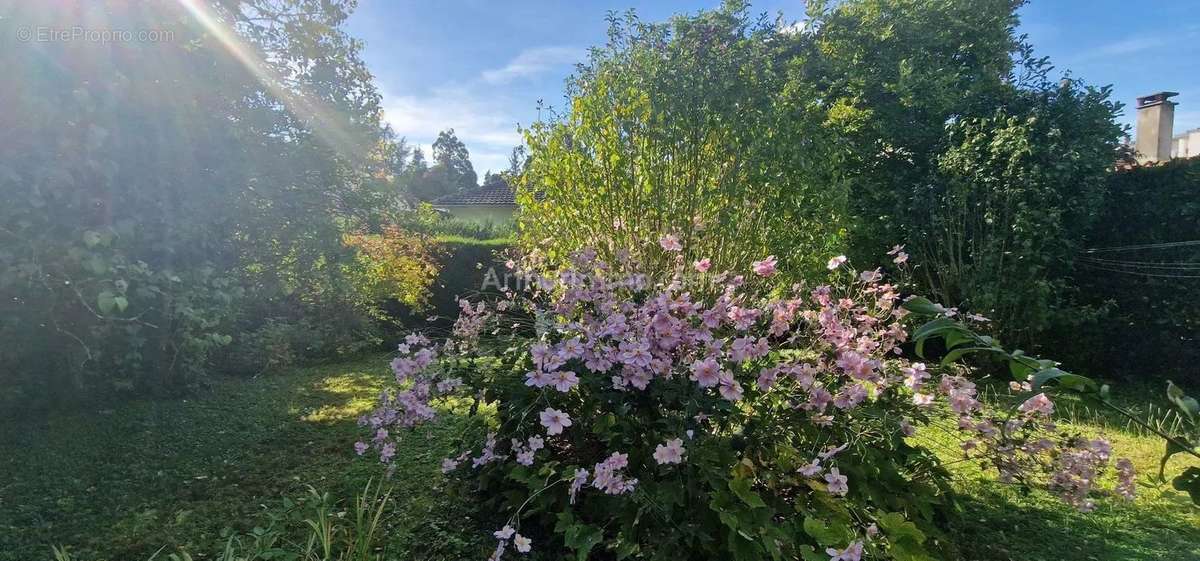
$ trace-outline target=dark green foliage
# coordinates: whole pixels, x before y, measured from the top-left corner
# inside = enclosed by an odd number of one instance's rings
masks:
[[[1071,361],[1098,374],[1133,379],[1168,374],[1178,380],[1200,381],[1196,365],[1200,360],[1200,301],[1195,297],[1200,288],[1200,244],[1081,253],[1074,279],[1082,296],[1095,306],[1111,308],[1108,317],[1094,329],[1088,331],[1087,353],[1069,354]],[[1109,176],[1107,197],[1095,224],[1087,234],[1086,249],[1122,248],[1200,240],[1200,157],[1120,171]]]
[[[269,317],[318,317],[329,323],[345,320],[335,331],[354,334],[363,322],[362,309],[340,267],[356,255],[341,243],[346,230],[376,228],[395,205],[394,188],[378,179],[403,150],[380,126],[379,98],[357,53],[360,45],[340,31],[353,2],[246,0],[196,4],[260,62],[251,72],[220,38],[178,2],[89,4],[79,10],[114,29],[153,29],[172,33],[170,41],[96,43],[84,41],[14,43],[0,52],[0,65],[10,77],[0,84],[0,125],[7,139],[0,147],[0,334],[6,342],[0,354],[0,403],[8,411],[11,398],[44,400],[97,391],[130,390],[177,392],[196,382],[215,350],[230,343],[239,333],[257,331]],[[57,10],[51,3],[23,3],[5,17],[9,25],[50,25]]]
[[[907,243],[921,292],[993,319],[998,332],[1027,346],[1054,328],[1071,327],[1093,319],[1096,311],[1078,304],[1069,281],[1073,259],[1104,198],[1104,177],[1114,161],[1121,130],[1114,119],[1121,106],[1111,101],[1109,88],[1094,88],[1072,80],[1054,82],[1048,77],[1052,67],[1015,33],[1019,0],[952,2],[937,0],[864,0],[811,9],[817,19],[815,39],[822,56],[809,61],[807,72],[829,114],[828,123],[843,141],[845,159],[842,169],[849,193],[847,244],[852,260],[862,266],[873,263],[881,248]]]
[[[1078,303],[1070,278],[1075,258],[1102,202],[1120,128],[1113,122],[1118,106],[1109,101],[1109,89],[1082,88],[1071,81],[1012,93],[1005,107],[986,117],[965,119],[947,128],[951,146],[937,158],[936,175],[913,197],[914,209],[905,225],[906,240],[918,259],[917,275],[924,292],[988,317],[997,324],[996,332],[1023,345],[1033,344],[1048,332],[1065,330],[1094,321],[1097,311]]]
[[[476,301],[481,293],[498,294],[505,281],[507,271],[502,255],[514,244],[512,239],[501,239],[481,240],[449,236],[442,236],[436,239],[440,255],[439,272],[431,289],[430,314],[438,316],[438,324],[447,325],[458,317],[459,309],[458,298],[466,298]],[[515,277],[509,277],[507,285],[515,290]]]

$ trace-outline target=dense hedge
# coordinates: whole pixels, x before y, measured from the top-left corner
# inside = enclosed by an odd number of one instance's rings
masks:
[[[1200,158],[1175,160],[1160,166],[1136,168],[1111,174],[1105,205],[1087,241],[1088,248],[1102,251],[1084,251],[1079,258],[1075,279],[1083,295],[1096,305],[1109,307],[1107,319],[1094,327],[1083,345],[1074,344],[1089,353],[1076,359],[1101,374],[1137,378],[1168,375],[1177,378],[1188,376],[1200,381],[1195,365],[1200,359],[1200,303],[1195,296],[1200,287],[1200,245],[1162,245],[1200,240]]]
[[[434,239],[434,251],[437,271],[426,306],[417,308],[396,302],[390,306],[387,312],[409,326],[426,328],[431,323],[434,327],[448,328],[458,316],[459,309],[457,301],[461,297],[475,297],[482,292],[495,291],[495,287],[489,284],[487,291],[483,290],[489,269],[495,272],[497,281],[504,282],[505,269],[501,255],[515,243],[512,238],[480,239],[443,235]],[[428,322],[427,318],[435,316],[435,320]]]

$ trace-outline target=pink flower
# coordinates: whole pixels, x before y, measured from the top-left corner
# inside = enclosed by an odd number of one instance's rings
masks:
[[[1127,500],[1134,500],[1136,491],[1136,477],[1134,467],[1131,461],[1126,458],[1121,458],[1116,463],[1116,467],[1118,474],[1118,483],[1116,487],[1116,492]]]
[[[575,504],[576,496],[578,492],[587,482],[589,478],[589,472],[585,469],[578,469],[573,477],[569,491],[569,500],[570,504]]]
[[[821,472],[821,466],[819,460],[815,459],[809,463],[799,468],[798,472],[805,477],[813,477],[817,475]]]
[[[738,401],[743,398],[744,390],[741,385],[727,375],[722,377],[718,391],[723,398],[731,402]]]
[[[908,259],[909,255],[903,252],[899,252],[893,260],[894,263],[898,265],[904,264]]]
[[[720,367],[714,358],[709,358],[704,360],[696,362],[691,365],[691,369],[692,373],[690,379],[697,382],[702,387],[711,387],[718,384],[720,377]]]
[[[525,385],[540,388],[544,387],[552,382],[551,376],[539,368],[533,371],[527,372]]]
[[[368,448],[368,445],[364,442],[359,441],[354,444],[354,448],[357,455],[363,455]]]
[[[572,425],[572,421],[566,413],[552,408],[545,408],[540,414],[540,422],[547,430],[547,434],[552,435],[561,434],[563,429]]]
[[[674,439],[666,441],[664,444],[657,445],[653,457],[658,464],[676,464],[681,463],[685,449],[682,444],[682,439]]]
[[[776,271],[777,260],[775,256],[771,255],[763,260],[752,262],[752,271],[759,276],[766,277],[773,275]]]
[[[502,540],[506,540],[510,539],[513,535],[515,531],[511,526],[505,525],[502,529],[495,531],[493,534],[496,539]]]
[[[526,451],[519,452],[516,456],[516,463],[526,466],[532,466],[534,462],[534,450],[524,450]]]
[[[664,250],[676,252],[682,250],[682,246],[677,236],[669,234],[659,238],[659,244]]]
[[[453,459],[449,458],[445,458],[442,462],[441,469],[442,473],[446,474],[454,470],[458,467],[459,462]]]
[[[872,283],[877,282],[882,279],[882,274],[878,269],[868,271],[863,271],[859,277],[862,282],[868,283]]]
[[[847,257],[843,255],[839,255],[829,260],[827,267],[830,270],[835,270],[840,266],[847,261]]]
[[[904,385],[914,391],[919,390],[922,384],[929,376],[925,364],[917,362],[910,366],[902,368],[901,371],[905,376]]]
[[[551,382],[556,390],[565,393],[578,384],[579,380],[576,374],[570,371],[559,371],[551,374]]]
[[[544,448],[544,441],[541,437],[535,436],[531,436],[528,440],[528,446],[530,450],[535,451]]]
[[[517,551],[521,553],[529,553],[531,550],[531,540],[519,534],[516,534],[513,541]]]
[[[1051,400],[1043,393],[1039,394],[1027,400],[1018,407],[1019,411],[1023,413],[1030,413],[1048,416],[1052,414],[1054,410],[1054,406]]]
[[[710,269],[712,265],[711,260],[707,258],[702,259],[694,262],[693,266],[695,270],[702,273],[706,272]]]
[[[834,467],[823,477],[828,484],[827,490],[834,495],[843,496],[848,493],[847,477],[840,474],[838,468]]]
[[[777,381],[778,369],[774,368],[766,368],[761,370],[756,382],[758,387],[762,391],[767,391],[771,389]]]
[[[863,543],[860,541],[855,541],[843,550],[839,551],[834,548],[827,548],[826,553],[831,556],[830,561],[860,561],[863,553]]]

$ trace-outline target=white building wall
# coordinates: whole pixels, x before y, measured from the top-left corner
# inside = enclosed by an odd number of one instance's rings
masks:
[[[1200,156],[1200,129],[1193,129],[1181,135],[1175,136],[1172,140],[1172,145],[1171,154],[1173,158],[1184,158]]]

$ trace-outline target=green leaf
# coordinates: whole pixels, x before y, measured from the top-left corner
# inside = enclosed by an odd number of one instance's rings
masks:
[[[1036,392],[1048,383],[1054,381],[1059,388],[1083,393],[1095,393],[1099,391],[1099,385],[1090,378],[1065,372],[1055,367],[1051,367],[1040,371],[1035,375],[1031,383],[1031,389]]]
[[[1173,479],[1172,484],[1173,488],[1177,490],[1187,492],[1195,505],[1200,506],[1200,468],[1193,466],[1188,468],[1181,474]]]
[[[891,540],[896,541],[907,539],[911,540],[919,544],[924,542],[926,537],[914,523],[906,519],[902,513],[892,512],[881,516],[878,521],[880,527]]]
[[[1200,402],[1184,393],[1178,386],[1174,385],[1172,381],[1168,380],[1167,394],[1169,399],[1189,420],[1194,421],[1200,414]]]
[[[1035,369],[1022,360],[1026,357],[1024,351],[1019,349],[1012,351],[1008,364],[1010,372],[1015,380],[1023,382],[1027,379],[1029,375],[1034,373]]]
[[[949,351],[940,363],[944,365],[951,364],[966,355],[973,352],[993,352],[1004,353],[1003,350],[990,347],[964,347]]]
[[[564,535],[564,541],[567,546],[576,552],[576,557],[577,561],[586,561],[590,551],[594,546],[602,541],[603,537],[602,529],[582,524],[576,524],[568,527]]]
[[[922,339],[941,334],[949,330],[954,330],[965,331],[965,329],[952,319],[942,317],[930,321],[924,324],[914,331],[912,335],[913,340]]]
[[[947,331],[944,338],[947,349],[951,349],[960,345],[975,341],[975,338],[960,330],[955,329]]]
[[[915,313],[927,315],[939,315],[945,311],[943,307],[934,303],[927,298],[916,296],[905,301],[901,306],[905,309]]]
[[[806,517],[803,523],[803,527],[806,533],[817,541],[821,546],[844,546],[850,535],[849,528],[840,522],[836,522],[831,525],[826,525],[822,520],[812,517]]]
[[[113,302],[119,312],[123,312],[127,309],[128,305],[128,299],[124,296],[117,296],[113,298]]]
[[[85,245],[89,248],[94,247],[102,241],[102,238],[100,233],[92,230],[88,230],[83,233],[83,241]]]
[[[102,314],[108,314],[116,307],[115,296],[113,292],[105,290],[99,293],[97,297],[97,307]]]
[[[753,508],[765,508],[767,505],[760,496],[751,489],[751,483],[749,479],[743,478],[734,478],[729,481],[728,486],[730,490],[746,504]]]

